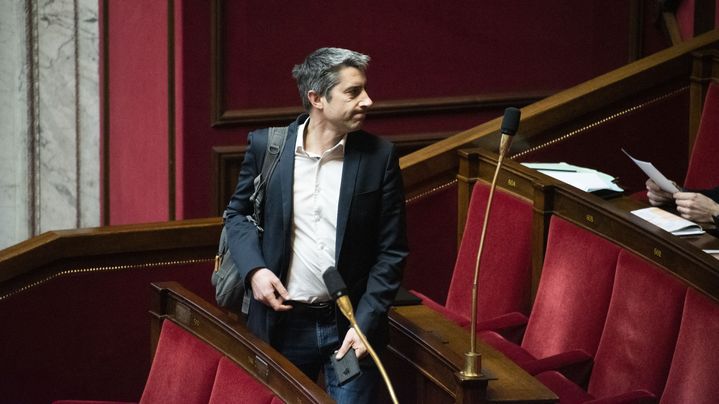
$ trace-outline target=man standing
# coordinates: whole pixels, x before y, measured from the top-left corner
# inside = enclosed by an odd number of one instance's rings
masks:
[[[387,344],[387,312],[399,286],[407,253],[403,187],[396,152],[391,143],[360,130],[372,101],[367,94],[365,73],[370,57],[347,49],[323,48],[314,52],[292,70],[306,112],[288,127],[287,138],[276,169],[267,184],[261,235],[247,216],[254,211],[250,196],[254,190],[253,180],[261,170],[267,142],[268,129],[254,131],[248,136],[249,148],[242,166],[236,190],[229,204],[226,223],[231,254],[252,293],[247,323],[251,331],[271,344],[314,380],[323,368],[328,392],[338,402],[357,403],[372,402],[380,380],[379,373],[367,354],[367,349],[347,322],[335,308],[321,275],[329,268],[336,267],[347,285],[359,327],[376,350]],[[351,348],[360,360],[362,375],[340,386],[331,367],[330,355],[342,356]]]

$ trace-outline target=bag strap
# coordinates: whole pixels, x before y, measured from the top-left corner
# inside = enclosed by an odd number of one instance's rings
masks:
[[[250,198],[254,205],[253,213],[249,218],[262,232],[262,228],[258,224],[261,223],[264,203],[265,188],[275,169],[279,160],[279,156],[284,146],[288,130],[288,127],[270,127],[269,131],[266,151],[261,172],[254,180],[255,189]]]
[[[264,160],[261,174],[262,180],[261,185],[264,189],[277,164],[279,155],[283,149],[288,129],[287,127],[271,127],[269,130],[268,141]]]
[[[270,127],[268,137],[262,169],[260,173],[254,180],[255,189],[253,193],[250,197],[250,201],[254,202],[255,208],[253,214],[247,218],[252,221],[261,229],[259,225],[261,217],[261,208],[264,197],[264,189],[276,166],[279,159],[280,154],[283,149],[287,135],[288,127]],[[223,222],[226,222],[227,213],[227,209],[223,213]]]

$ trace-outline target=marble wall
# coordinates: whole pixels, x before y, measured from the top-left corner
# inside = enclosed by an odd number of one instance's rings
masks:
[[[25,0],[27,1],[0,1],[0,249],[46,231],[52,230],[98,226],[100,222],[100,140],[98,71],[99,51],[97,0]]]

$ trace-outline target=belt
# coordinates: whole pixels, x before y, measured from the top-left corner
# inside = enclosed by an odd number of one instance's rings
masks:
[[[293,307],[293,309],[286,313],[291,315],[295,315],[314,319],[320,322],[335,322],[335,305],[333,301],[309,303],[289,300],[284,302],[284,303]]]

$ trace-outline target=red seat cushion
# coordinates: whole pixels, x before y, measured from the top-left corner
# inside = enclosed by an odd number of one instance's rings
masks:
[[[665,390],[661,398],[661,403],[691,403],[695,404],[710,403],[716,403],[719,399],[719,384],[716,379],[719,374],[719,362],[718,358],[719,346],[719,303],[710,299],[693,289],[688,289],[679,333]]]
[[[634,390],[645,389],[659,397],[664,389],[679,329],[686,290],[686,286],[676,278],[667,274],[665,270],[623,249],[619,256],[613,291],[605,326],[597,352],[588,390],[593,396],[601,398],[626,393]]]
[[[536,378],[556,394],[560,399],[560,404],[567,404],[582,403],[591,400],[593,397],[580,387],[568,379],[563,375],[556,371],[546,371],[537,375]]]
[[[165,320],[162,325],[162,329],[148,379],[140,401],[141,404],[165,403],[206,404],[210,397],[221,353],[169,320]]]
[[[503,190],[496,188],[488,222],[478,278],[478,300],[477,321],[482,322],[512,312],[528,314],[531,279],[531,238],[532,206],[530,202]],[[474,186],[467,215],[467,219],[445,305],[448,310],[470,319],[471,313],[472,291],[477,255],[489,192],[489,184],[478,182]]]
[[[602,331],[610,299],[617,259],[620,248],[607,240],[558,217],[553,217],[551,221],[543,270],[534,306],[520,347],[502,339],[499,335],[487,332],[480,333],[480,337],[504,353],[528,371],[539,372],[546,369],[541,368],[538,359],[555,356],[559,359],[587,362],[596,351]],[[575,379],[585,379],[589,369],[574,367]],[[545,361],[555,369],[575,364],[558,361]]]
[[[537,379],[554,392],[560,399],[560,404],[577,404],[581,403],[590,404],[649,404],[657,402],[657,397],[652,393],[646,390],[635,390],[625,393],[613,396],[596,399],[560,373],[555,371],[547,371],[537,375]]]
[[[546,357],[571,350],[582,350],[591,355],[595,354],[601,335],[612,291],[615,270],[620,248],[608,240],[555,216],[551,220],[546,252],[538,291],[522,345],[529,353],[538,358]]]
[[[221,404],[233,402],[252,404],[270,404],[274,402],[284,402],[279,399],[273,401],[275,394],[267,387],[258,381],[246,371],[224,356],[220,361],[209,402],[209,404]]]

